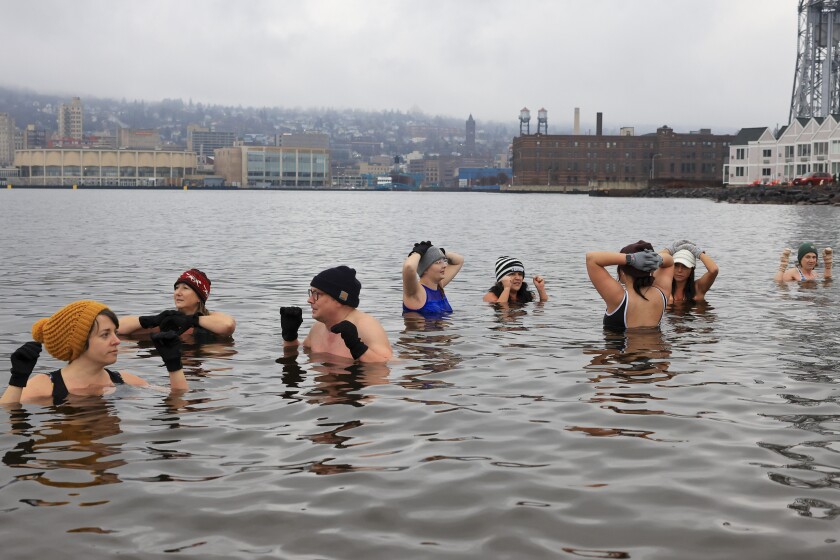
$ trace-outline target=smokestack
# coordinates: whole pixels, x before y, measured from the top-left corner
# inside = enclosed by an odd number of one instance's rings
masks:
[[[575,135],[579,135],[580,133],[580,109],[576,107],[574,110],[574,125],[573,134]]]
[[[596,135],[598,136],[602,136],[602,126],[603,116],[602,112],[597,112],[596,115]]]

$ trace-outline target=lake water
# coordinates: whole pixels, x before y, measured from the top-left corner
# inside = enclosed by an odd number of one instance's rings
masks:
[[[185,268],[200,267],[213,281],[209,307],[234,314],[239,324],[233,340],[185,346],[185,367],[192,390],[179,399],[147,389],[120,388],[114,395],[73,406],[0,409],[0,505],[4,559],[46,556],[137,557],[178,554],[204,558],[446,558],[823,559],[840,557],[840,395],[837,283],[780,287],[771,281],[781,249],[804,240],[839,247],[840,207],[727,205],[704,200],[607,199],[570,195],[464,193],[108,191],[0,190],[0,362],[27,339],[31,323],[75,299],[95,298],[121,315],[154,313],[171,306],[172,283]],[[705,307],[666,315],[660,336],[607,336],[600,326],[604,306],[587,279],[583,258],[587,250],[614,250],[642,238],[660,246],[682,237],[694,240],[719,262],[721,272]],[[363,286],[360,307],[382,320],[397,357],[385,367],[349,368],[300,355],[296,361],[282,361],[278,307],[303,305],[312,275],[338,263],[355,267]],[[421,325],[405,323],[400,314],[401,264],[414,242],[427,239],[466,256],[465,268],[447,290],[456,313],[448,320]],[[493,281],[493,262],[504,253],[523,259],[527,275],[544,274],[551,302],[501,312],[480,300]],[[124,340],[117,366],[164,385],[167,377],[147,340]],[[44,352],[36,370],[44,373],[62,365]]]

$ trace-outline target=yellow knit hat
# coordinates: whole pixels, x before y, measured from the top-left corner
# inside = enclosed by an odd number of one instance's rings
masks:
[[[55,358],[64,361],[71,362],[80,356],[85,349],[90,331],[99,313],[108,308],[104,304],[90,300],[81,300],[69,304],[48,318],[38,320],[32,327],[32,336],[35,341],[43,343],[47,351]]]

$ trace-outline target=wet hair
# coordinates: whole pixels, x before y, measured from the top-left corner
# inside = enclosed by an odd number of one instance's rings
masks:
[[[523,282],[519,290],[515,292],[516,296],[515,302],[522,303],[530,302],[534,300],[534,294],[528,288],[527,282]],[[498,298],[503,292],[504,288],[501,282],[498,282],[488,290]],[[511,291],[511,297],[515,293]]]
[[[695,267],[690,267],[690,273],[688,277],[684,294],[685,294],[685,301],[694,302],[695,290]],[[673,294],[676,292],[677,282],[676,280],[672,279],[672,286],[671,293]]]
[[[115,330],[117,330],[119,326],[119,320],[115,313],[107,308],[99,312],[96,317],[103,316],[107,317],[113,322],[115,326]],[[95,319],[92,324],[83,348],[82,353],[88,350],[89,346],[89,340],[91,335],[98,331],[98,323]]]

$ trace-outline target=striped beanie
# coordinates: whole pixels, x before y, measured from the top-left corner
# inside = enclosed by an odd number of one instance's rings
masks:
[[[503,277],[514,272],[521,272],[524,277],[525,271],[524,266],[521,261],[509,256],[502,256],[497,259],[495,267],[495,272],[496,282],[500,282]]]
[[[81,300],[69,304],[58,311],[50,317],[38,320],[32,327],[32,336],[35,341],[43,343],[47,351],[55,358],[62,361],[71,362],[80,356],[85,350],[89,335],[97,316],[104,310],[108,309],[106,305],[92,300]]]

